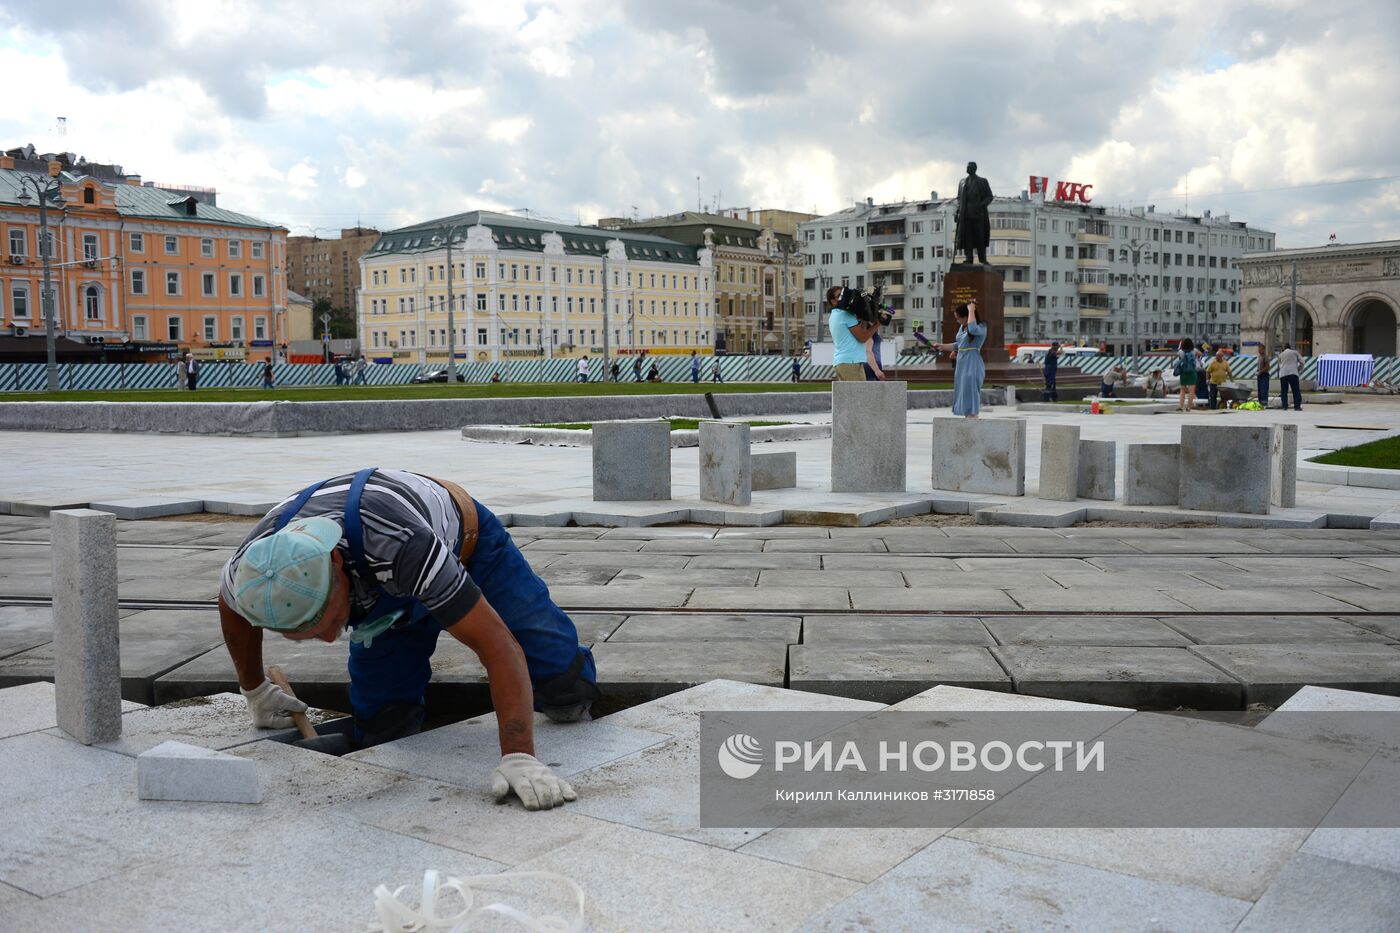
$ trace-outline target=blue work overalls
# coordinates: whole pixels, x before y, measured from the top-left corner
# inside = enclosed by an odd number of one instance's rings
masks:
[[[534,691],[534,708],[567,707],[596,698],[596,669],[590,650],[580,645],[573,621],[550,599],[546,585],[535,573],[497,518],[477,501],[478,540],[465,569],[523,649]],[[401,608],[406,615],[367,645],[352,642],[349,653],[350,699],[355,716],[357,739],[362,737],[362,725],[390,704],[423,705],[425,690],[431,676],[430,660],[444,626],[417,597],[390,594],[380,584],[365,561],[360,506],[363,489],[373,473],[373,468],[355,473],[347,498],[343,527],[351,558],[349,570],[375,595],[375,604],[365,613],[351,612],[350,627]],[[304,489],[280,515],[275,530],[282,530],[326,481]]]

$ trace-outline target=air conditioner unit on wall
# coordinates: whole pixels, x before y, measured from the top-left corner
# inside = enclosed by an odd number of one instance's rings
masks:
[[[26,257],[22,254],[10,254],[9,259],[10,263],[14,265],[21,265],[25,263]]]
[[[28,335],[28,327],[15,325],[13,329],[14,336],[22,337]]]

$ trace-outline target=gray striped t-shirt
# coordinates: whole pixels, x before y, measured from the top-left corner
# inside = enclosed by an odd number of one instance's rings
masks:
[[[351,623],[359,622],[374,600],[374,582],[393,595],[413,595],[423,602],[444,628],[458,622],[477,602],[481,593],[458,559],[462,522],[447,490],[427,478],[401,470],[379,469],[370,478],[363,491],[360,507],[365,559],[376,580],[367,581],[355,570],[347,541],[343,537],[337,546],[351,584]],[[344,514],[352,473],[326,481],[294,518],[328,517],[344,526]],[[223,568],[221,596],[232,607],[232,579],[242,555],[251,543],[272,533],[280,515],[296,497],[296,493],[283,500],[257,524]]]

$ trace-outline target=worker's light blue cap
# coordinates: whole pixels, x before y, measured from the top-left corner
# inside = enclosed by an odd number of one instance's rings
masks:
[[[342,536],[341,524],[324,516],[291,521],[284,529],[251,543],[241,557],[233,579],[233,597],[238,613],[254,625],[284,632],[306,631],[319,624],[330,593],[333,580],[331,555]]]

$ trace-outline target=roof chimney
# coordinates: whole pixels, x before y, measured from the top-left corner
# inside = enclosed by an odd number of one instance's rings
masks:
[[[867,207],[873,207],[874,204],[873,197],[867,197],[866,201]]]
[[[937,190],[932,190],[930,193],[930,200],[935,201],[939,200],[939,196]]]

